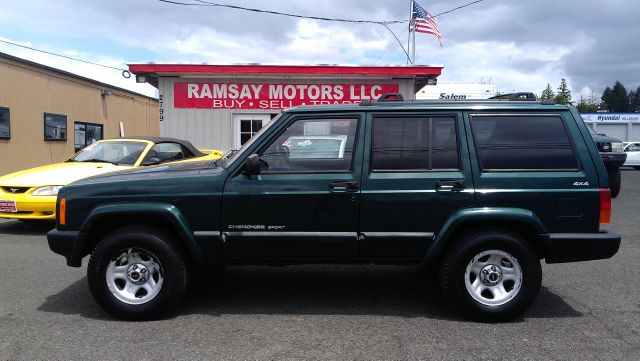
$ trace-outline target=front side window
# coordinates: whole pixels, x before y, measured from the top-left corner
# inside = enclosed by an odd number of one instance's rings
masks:
[[[88,145],[94,143],[99,140],[103,140],[103,126],[100,124],[96,124],[80,122],[75,122],[74,127],[74,146],[77,152],[78,151]]]
[[[491,116],[472,116],[471,123],[481,166],[484,171],[501,170],[575,170],[579,167],[561,116],[511,115]]]
[[[395,171],[420,171],[454,169],[459,169],[455,117],[376,117],[373,121],[372,155],[371,168],[374,172]]]
[[[358,123],[358,119],[302,119],[294,122],[263,151],[260,155],[263,172],[342,172],[351,170]]]
[[[625,147],[625,151],[630,152],[635,152],[640,151],[640,143],[633,143],[629,145],[628,145],[626,149]]]
[[[153,146],[149,151],[142,162],[142,165],[157,164],[181,160],[189,157],[185,155],[182,145],[175,143],[160,143]]]
[[[67,139],[67,116],[58,114],[44,113],[44,128],[45,140],[50,140],[52,141],[61,140],[63,141]]]
[[[1,107],[0,108],[0,139],[10,139],[10,112],[9,108]]]

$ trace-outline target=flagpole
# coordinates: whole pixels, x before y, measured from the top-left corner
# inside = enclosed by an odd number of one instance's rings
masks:
[[[411,31],[411,40],[412,44],[411,49],[411,63],[414,64],[415,64],[415,39],[416,25],[414,22],[413,27],[413,31]],[[413,2],[412,0],[412,4],[411,15],[413,19]]]
[[[409,28],[407,44],[407,50],[410,50],[411,46],[411,41],[412,27],[411,22],[413,15],[413,0],[410,0],[409,3],[410,7],[409,8]],[[413,64],[412,60],[408,57],[407,60],[407,64]]]

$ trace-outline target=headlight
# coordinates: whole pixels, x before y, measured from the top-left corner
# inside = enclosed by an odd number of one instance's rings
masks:
[[[611,142],[612,152],[623,152],[623,146],[622,142],[613,142],[612,144]]]
[[[61,186],[44,186],[35,190],[32,194],[34,196],[53,196],[58,194],[58,191],[63,187]]]

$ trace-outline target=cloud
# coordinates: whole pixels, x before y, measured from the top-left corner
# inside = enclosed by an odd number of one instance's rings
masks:
[[[27,40],[38,46],[63,51],[74,51],[86,58],[112,63],[137,62],[314,64],[318,63],[365,64],[405,64],[404,53],[389,32],[381,26],[314,21],[214,7],[178,6],[151,0],[139,1],[59,0],[54,7],[41,0],[4,3],[0,18],[6,36],[18,40]],[[589,88],[599,92],[619,79],[631,90],[639,86],[640,48],[635,45],[640,35],[637,19],[637,4],[632,0],[611,0],[604,4],[578,0],[522,2],[490,0],[436,18],[444,35],[445,48],[441,48],[433,37],[420,34],[416,37],[419,64],[445,64],[442,80],[476,80],[493,78],[499,90],[529,90],[539,93],[549,82],[555,89],[562,78],[566,78],[575,95]],[[408,18],[408,2],[379,0],[318,0],[311,3],[292,0],[265,2],[254,0],[237,0],[235,5],[317,16],[383,20]],[[467,3],[463,0],[434,0],[429,2],[419,1],[433,15]],[[406,47],[406,24],[391,26]],[[88,69],[82,65],[73,65],[79,69]],[[56,60],[60,64],[71,67],[63,61]],[[104,72],[92,69],[96,75]]]

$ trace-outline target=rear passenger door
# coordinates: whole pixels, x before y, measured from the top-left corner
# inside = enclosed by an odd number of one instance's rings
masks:
[[[450,214],[473,203],[474,198],[470,164],[468,160],[468,151],[465,142],[462,112],[449,112],[391,113],[373,113],[368,116],[361,198],[359,256],[365,259],[418,259],[423,258],[435,234]]]

